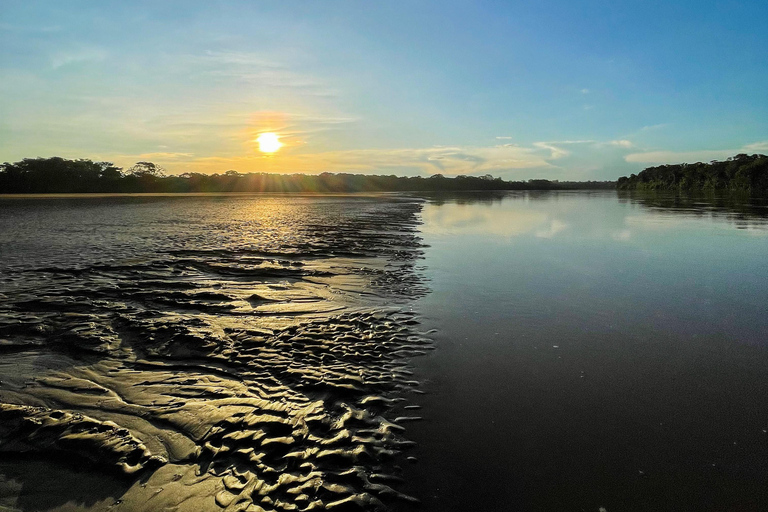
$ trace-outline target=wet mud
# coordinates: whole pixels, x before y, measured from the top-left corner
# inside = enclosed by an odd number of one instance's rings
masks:
[[[420,387],[409,371],[411,359],[433,348],[410,304],[428,291],[420,270],[419,201],[392,197],[261,197],[226,198],[20,200],[2,204],[0,281],[0,508],[11,510],[409,510],[418,500],[399,491],[412,445],[406,432]]]

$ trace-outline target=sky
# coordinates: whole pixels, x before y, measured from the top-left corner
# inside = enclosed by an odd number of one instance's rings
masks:
[[[139,161],[152,161],[174,174],[189,172],[345,172],[406,175],[491,175],[508,179],[611,180],[652,165],[722,159],[741,153],[768,153],[768,30],[768,1],[754,0],[736,2],[697,0],[657,1],[585,0],[500,1],[342,0],[304,1],[32,1],[0,0],[0,162],[51,156],[110,161],[127,168]],[[260,153],[255,138],[266,132],[277,134],[284,146],[273,154]]]

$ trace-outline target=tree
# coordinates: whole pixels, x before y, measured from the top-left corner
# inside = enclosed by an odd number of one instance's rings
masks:
[[[114,164],[110,162],[96,162],[96,165],[100,167],[99,176],[100,179],[111,180],[115,180],[120,179],[123,175],[122,168],[114,166]]]
[[[135,163],[135,165],[128,169],[128,173],[138,177],[153,177],[158,178],[166,176],[165,169],[151,162],[143,161]]]

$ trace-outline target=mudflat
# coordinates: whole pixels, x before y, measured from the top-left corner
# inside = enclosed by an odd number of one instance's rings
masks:
[[[422,252],[418,229],[421,200],[385,197],[238,197],[77,197],[4,200],[0,218],[3,254],[0,289],[0,505],[10,510],[304,510],[406,506],[416,499],[397,491],[410,442],[404,426],[409,398],[418,386],[407,371],[409,358],[432,348],[408,304],[427,290],[415,267]]]

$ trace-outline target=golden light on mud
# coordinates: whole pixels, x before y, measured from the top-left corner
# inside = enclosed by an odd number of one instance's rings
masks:
[[[258,136],[256,140],[259,145],[259,151],[266,153],[273,153],[279,150],[283,145],[279,140],[278,134],[271,133],[263,133]]]

